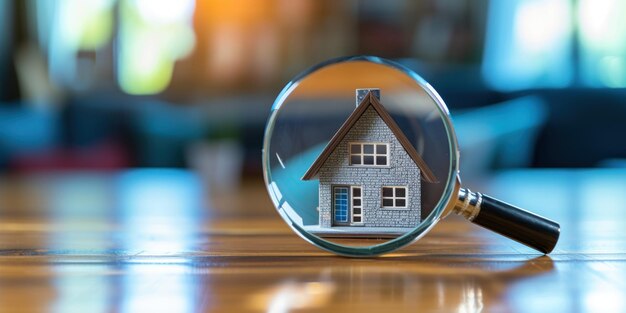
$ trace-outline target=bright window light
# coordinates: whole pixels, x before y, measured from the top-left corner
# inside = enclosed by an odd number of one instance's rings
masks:
[[[115,0],[66,0],[57,3],[58,11],[56,21],[58,28],[59,38],[66,47],[73,52],[79,49],[96,49],[109,41],[111,37],[112,29],[112,14],[111,10]]]
[[[570,84],[573,74],[571,67],[572,24],[571,20],[572,6],[569,0],[512,0],[508,1],[494,1],[490,2],[486,40],[482,71],[487,83],[496,89],[506,91],[533,88],[553,88],[564,87]]]
[[[569,3],[561,1],[528,1],[530,2],[520,4],[515,15],[514,24],[514,38],[518,47],[533,55],[546,54],[553,48],[555,44],[567,37],[570,25],[569,20]]]
[[[173,23],[180,23],[181,21],[185,21],[191,17],[193,13],[195,5],[193,0],[179,0],[175,1],[167,0],[134,0],[134,4],[138,12],[143,20],[162,24]]]
[[[626,2],[618,0],[579,0],[578,15],[581,43],[581,75],[585,84],[597,87],[614,87],[619,88],[626,87],[626,36]]]
[[[195,44],[194,32],[192,26],[192,20],[195,4],[194,0],[179,0],[175,1],[161,0],[122,0],[121,5],[120,42],[118,50],[118,82],[124,91],[131,94],[153,94],[163,91],[170,83],[176,61],[184,57],[191,52]]]
[[[82,51],[95,51],[110,42],[113,34],[113,8],[116,0],[59,0],[55,1],[41,0],[37,4],[39,8],[38,13],[38,31],[43,33],[39,37],[47,48],[49,72],[54,82],[75,88],[80,85],[78,75],[77,52]]]

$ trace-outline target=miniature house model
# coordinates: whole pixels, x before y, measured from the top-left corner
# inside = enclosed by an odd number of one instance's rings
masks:
[[[357,89],[357,106],[304,175],[303,180],[319,179],[319,223],[318,230],[322,233],[367,234],[402,233],[408,229],[416,227],[420,223],[421,211],[421,180],[432,182],[434,177],[431,171],[388,112],[380,102],[380,91],[376,89]]]

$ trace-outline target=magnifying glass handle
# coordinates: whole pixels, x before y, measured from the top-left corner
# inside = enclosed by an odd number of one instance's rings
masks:
[[[560,233],[560,225],[555,222],[507,203],[479,193],[474,193],[467,189],[461,188],[459,195],[459,199],[455,207],[455,211],[466,218],[473,223],[507,237],[539,251],[545,254],[550,253],[554,248],[558,240]]]

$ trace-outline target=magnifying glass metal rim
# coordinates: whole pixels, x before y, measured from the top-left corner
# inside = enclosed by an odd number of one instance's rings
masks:
[[[452,212],[461,186],[459,176],[459,149],[457,139],[447,106],[433,87],[414,71],[398,63],[375,56],[360,55],[335,58],[316,65],[302,72],[289,82],[279,94],[272,106],[271,113],[265,128],[262,155],[262,163],[265,183],[269,193],[271,194],[270,186],[272,181],[270,175],[270,150],[271,136],[279,110],[287,97],[295,90],[302,79],[319,69],[339,63],[359,61],[364,61],[391,67],[409,76],[427,93],[437,106],[446,131],[449,144],[450,166],[444,190],[439,201],[432,212],[413,230],[401,236],[376,245],[359,247],[343,245],[331,242],[308,232],[291,220],[277,203],[277,211],[289,226],[302,238],[320,248],[339,255],[354,257],[363,257],[374,256],[394,251],[412,243],[424,236],[441,218]]]

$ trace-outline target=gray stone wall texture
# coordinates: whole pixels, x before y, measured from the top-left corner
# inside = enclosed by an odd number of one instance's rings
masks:
[[[407,153],[383,120],[373,108],[369,107],[328,158],[318,172],[319,184],[319,221],[320,227],[333,227],[332,187],[339,185],[362,186],[363,206],[363,222],[361,226],[370,227],[415,227],[420,223],[421,200],[421,175],[420,170]],[[349,165],[349,158],[348,147],[350,142],[362,142],[389,143],[389,154],[388,167],[357,167]],[[396,209],[382,208],[382,186],[407,186],[408,197],[407,209]]]

